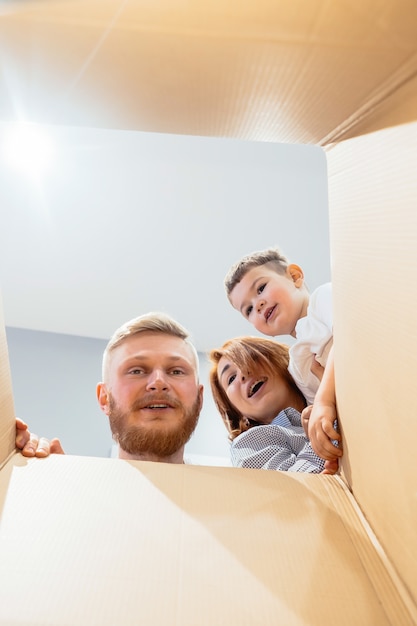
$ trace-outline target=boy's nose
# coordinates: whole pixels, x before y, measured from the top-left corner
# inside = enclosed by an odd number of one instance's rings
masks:
[[[257,306],[257,311],[260,312],[263,308],[265,304],[265,300],[263,299],[262,299],[258,301]]]

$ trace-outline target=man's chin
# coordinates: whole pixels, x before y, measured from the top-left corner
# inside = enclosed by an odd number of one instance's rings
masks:
[[[166,420],[156,418],[151,420],[143,421],[139,424],[128,428],[117,435],[118,442],[122,450],[132,455],[151,454],[161,457],[166,457],[170,456],[179,450],[188,440],[190,435],[183,430],[178,428],[178,424],[167,424]]]
[[[200,402],[197,396],[195,403],[187,410],[170,409],[161,411],[149,409],[145,411],[134,407],[132,412],[127,413],[120,411],[115,403],[111,401],[111,410],[109,414],[110,425],[114,439],[118,442],[121,449],[131,455],[151,454],[162,458],[170,456],[182,448],[190,438],[197,424],[200,408]]]

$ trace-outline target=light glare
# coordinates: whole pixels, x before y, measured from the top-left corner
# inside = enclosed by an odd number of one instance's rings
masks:
[[[4,155],[8,163],[16,169],[23,172],[31,177],[38,178],[42,176],[49,168],[52,162],[54,151],[53,142],[44,129],[34,124],[24,123],[18,123],[9,128],[5,139],[4,148]]]

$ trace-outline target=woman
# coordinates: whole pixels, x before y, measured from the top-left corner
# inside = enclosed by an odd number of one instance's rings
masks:
[[[326,462],[314,453],[304,431],[301,420],[301,413],[306,406],[306,400],[297,387],[288,371],[288,347],[273,340],[250,336],[235,338],[227,341],[221,348],[212,350],[209,355],[212,366],[210,373],[210,382],[214,400],[228,430],[231,443],[231,459],[234,466],[297,472],[322,473]]]

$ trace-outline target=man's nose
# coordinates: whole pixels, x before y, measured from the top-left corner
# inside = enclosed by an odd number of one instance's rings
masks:
[[[162,370],[158,369],[154,369],[150,374],[148,378],[146,388],[150,390],[162,390],[167,389],[169,385],[165,374]]]

